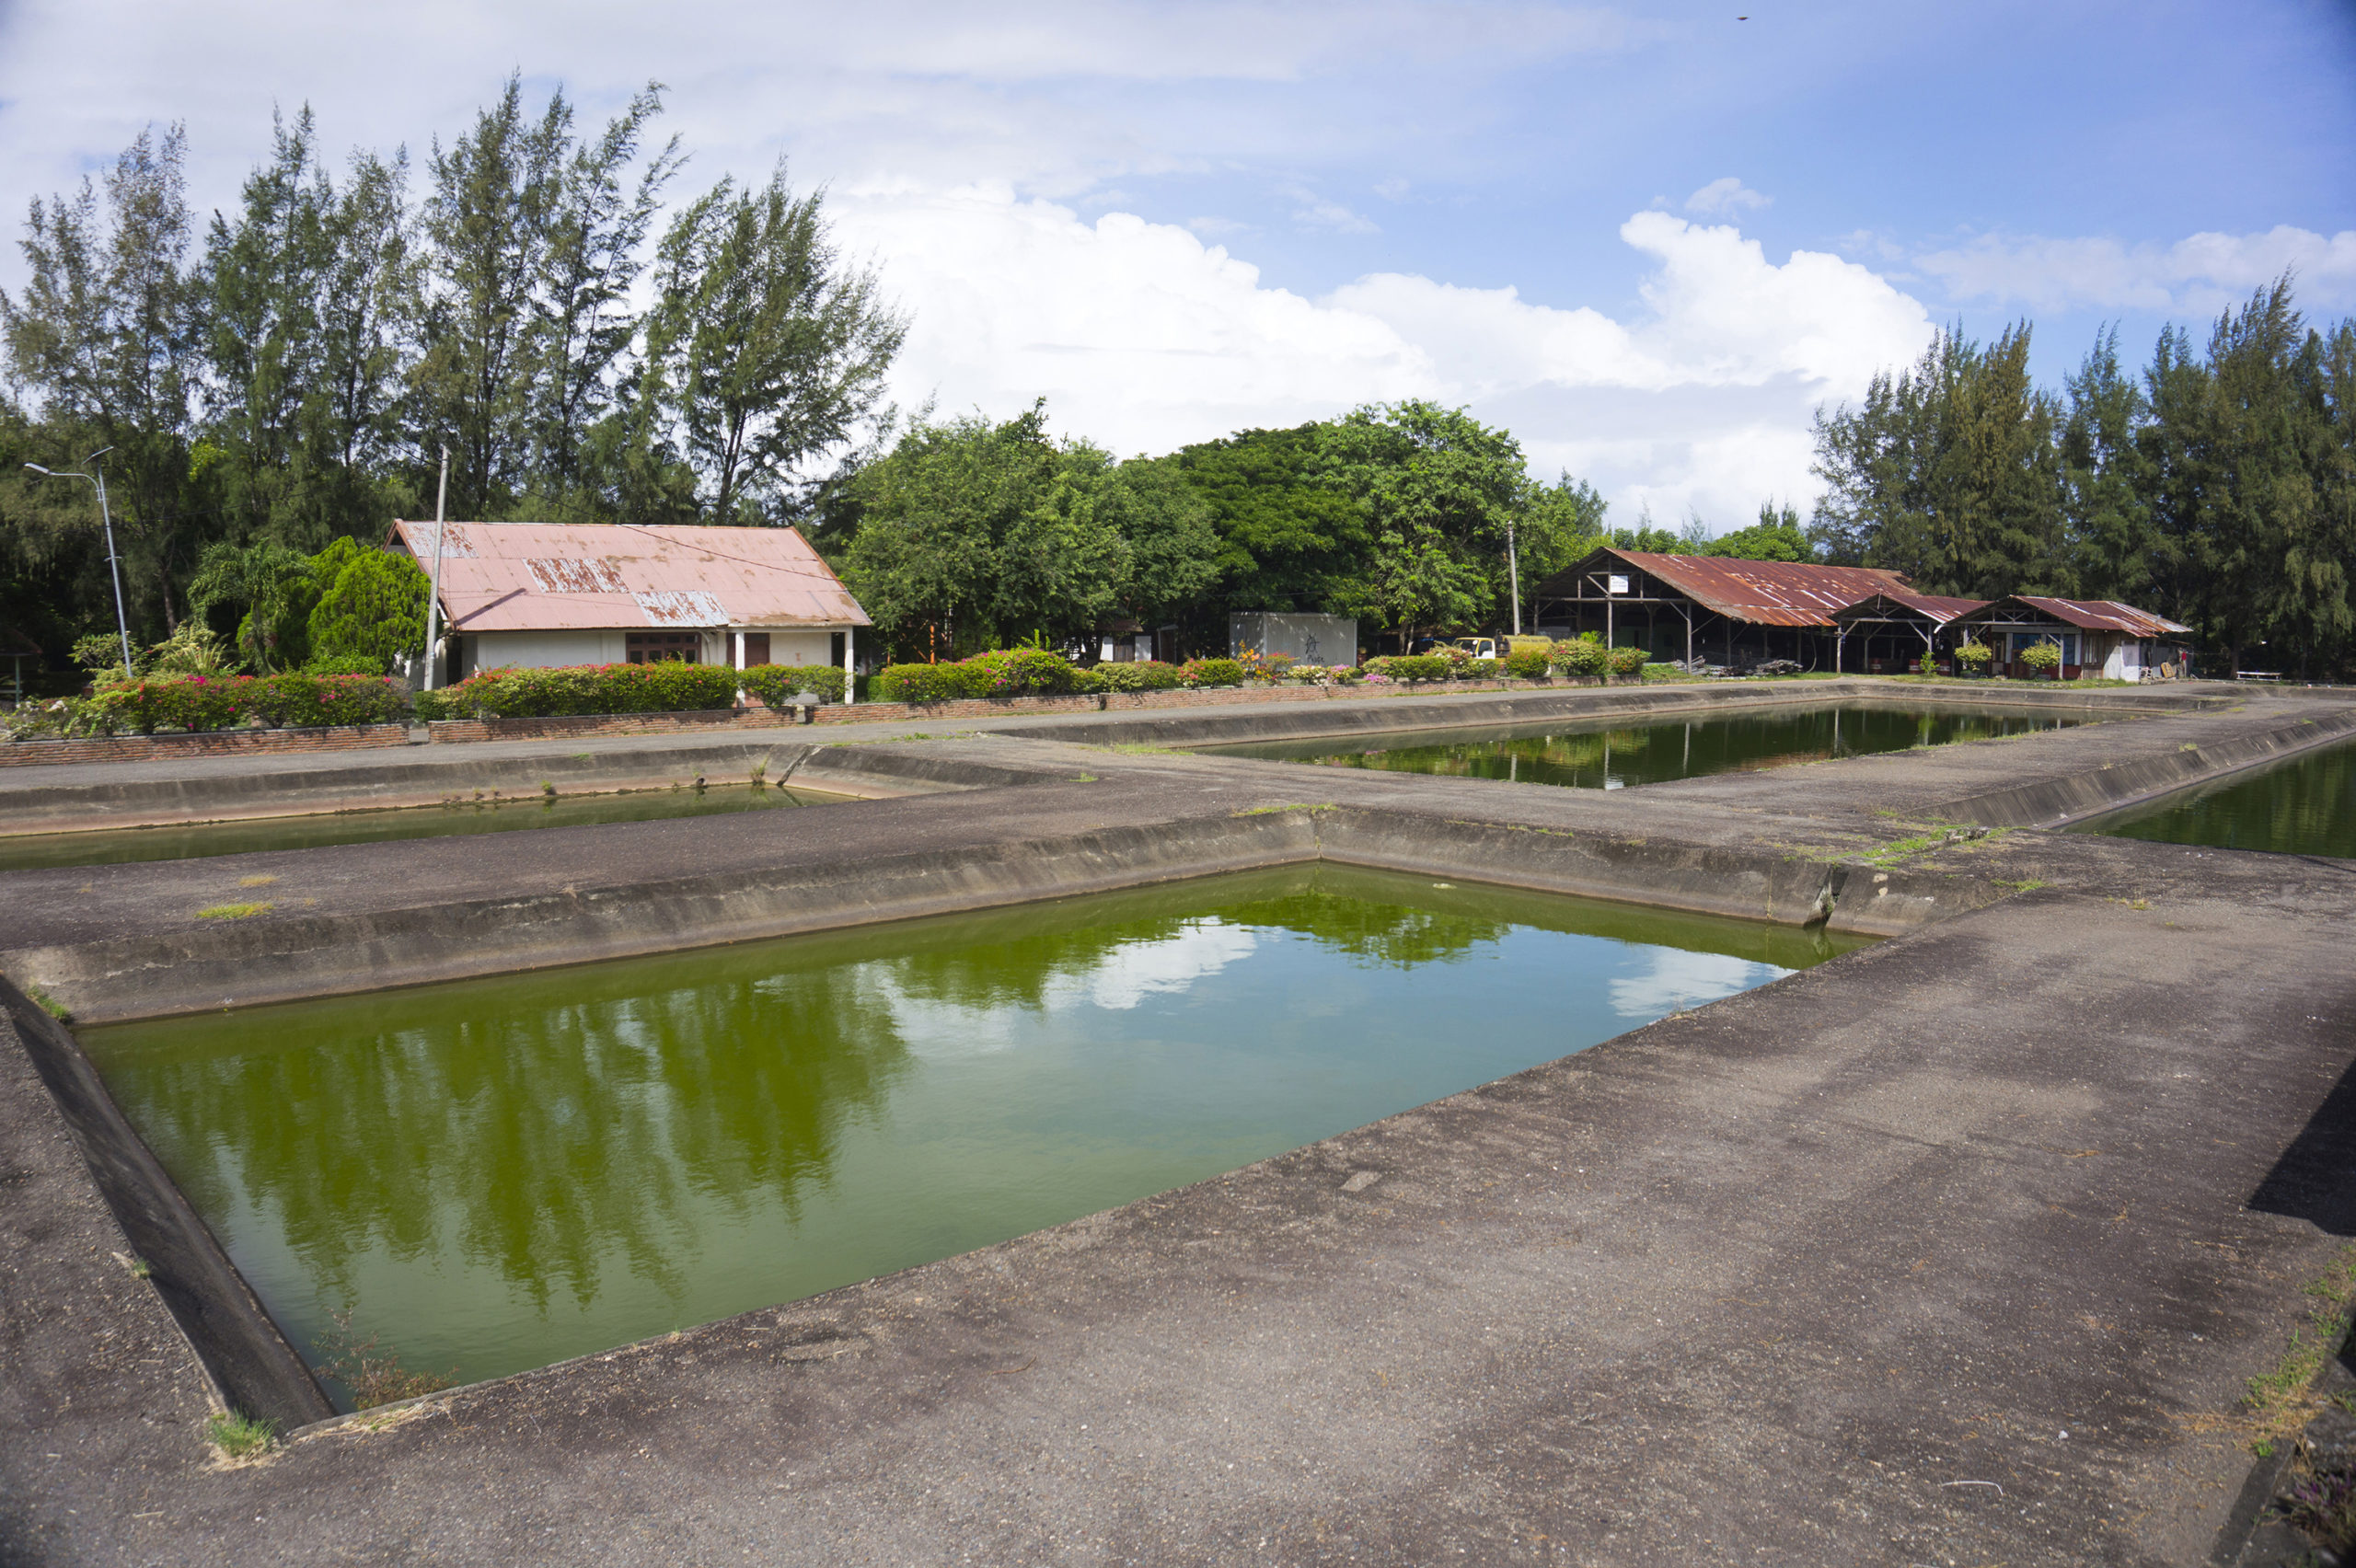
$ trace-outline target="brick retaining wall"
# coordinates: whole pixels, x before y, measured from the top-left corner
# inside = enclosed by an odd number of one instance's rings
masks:
[[[811,709],[810,722],[834,724],[1330,700],[1347,700],[1461,692],[1530,690],[1601,684],[1599,680],[1565,678],[1550,681],[1506,679],[1408,684],[1257,686],[968,699],[926,704],[882,702]],[[139,760],[246,753],[377,748],[407,744],[410,732],[404,723],[304,729],[226,731],[0,744],[0,766]],[[426,726],[433,744],[775,729],[796,723],[793,712],[755,705],[745,709],[600,715],[436,721]]]
[[[22,741],[0,744],[0,766],[34,766],[101,761],[137,761],[251,753],[382,748],[409,744],[409,727],[402,723],[290,729],[253,729],[87,738],[58,741]]]
[[[849,707],[826,707],[813,712],[814,723],[844,723],[1025,714],[1201,707],[1254,703],[1332,700],[1357,700],[1392,697],[1428,697],[1446,693],[1553,689],[1603,684],[1600,678],[1566,677],[1552,680],[1497,679],[1407,684],[1252,686],[1003,698],[960,699],[929,704],[871,702]]]

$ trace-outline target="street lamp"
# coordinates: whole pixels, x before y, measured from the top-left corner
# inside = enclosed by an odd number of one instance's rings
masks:
[[[95,485],[100,503],[102,519],[118,619],[125,677],[129,679],[135,672],[128,633],[118,558],[111,531],[110,516],[102,473],[54,472],[40,465],[29,462],[23,467],[42,477],[79,478]],[[97,458],[112,450],[111,445],[90,455],[83,460],[86,466],[94,464]]]

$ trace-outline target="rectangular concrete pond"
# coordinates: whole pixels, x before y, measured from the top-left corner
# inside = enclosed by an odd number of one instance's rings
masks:
[[[722,786],[643,789],[620,792],[454,801],[441,805],[248,819],[189,824],[0,836],[0,870],[167,860],[326,846],[737,813],[845,801],[853,797],[781,787],[734,783]]]
[[[572,969],[82,1031],[82,1040],[114,1095],[302,1354],[327,1361],[339,1316],[410,1368],[468,1381],[532,1367],[935,1260],[1210,1176],[1588,1046],[1673,1011],[1743,991],[1859,944],[1806,931],[1322,865],[1248,872],[1034,905]]]
[[[2098,721],[2094,715],[2001,709],[1914,708],[1872,704],[1831,704],[1631,723],[1623,720],[1552,721],[1541,724],[1407,732],[1364,737],[1264,743],[1201,748],[1206,754],[1588,788],[1611,789],[2061,728]]]
[[[2307,752],[2278,764],[2245,772],[2075,824],[2076,831],[2193,846],[2356,859],[2356,741]]]

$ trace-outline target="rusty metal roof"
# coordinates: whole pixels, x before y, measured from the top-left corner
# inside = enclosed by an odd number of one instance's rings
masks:
[[[1834,613],[1835,623],[1885,617],[1891,608],[1912,612],[1941,625],[1985,605],[1989,601],[1918,594],[1909,590],[1884,590]]]
[[[2083,629],[2118,632],[2139,639],[2190,634],[2192,628],[2118,601],[2077,601],[2046,596],[2013,595],[1991,603],[1974,618],[1994,622],[2001,612],[2011,606],[2023,606],[2038,616]]]
[[[790,528],[466,523],[447,523],[441,558],[441,602],[453,629],[469,632],[621,628],[692,628],[871,625],[868,616],[797,531]],[[433,571],[435,524],[396,521],[388,542]]]
[[[2079,601],[2040,596],[2013,595],[2012,602],[2027,605],[2083,629],[2115,630],[2135,637],[2145,638],[2175,634],[2189,634],[2191,628],[2117,601]]]
[[[1611,558],[1653,576],[1705,608],[1732,620],[1759,625],[1830,628],[1831,612],[1875,594],[1906,591],[1907,580],[1894,571],[1628,551],[1607,546],[1544,584],[1540,593],[1555,597],[1556,585],[1572,583],[1580,572],[1592,571],[1600,558]]]

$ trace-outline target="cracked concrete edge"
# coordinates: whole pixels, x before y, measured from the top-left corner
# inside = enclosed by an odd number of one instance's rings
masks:
[[[1731,849],[1664,838],[1552,832],[1426,811],[1345,808],[1228,814],[877,858],[826,860],[790,870],[762,868],[524,896],[501,896],[349,915],[302,916],[250,924],[227,922],[82,944],[20,948],[0,955],[0,969],[93,1024],[308,998],[663,952],[993,907],[1317,859],[1685,911],[1886,937],[1995,900],[2002,891],[1981,881],[1833,863],[1767,847]]]
[[[2253,770],[2356,735],[2356,708],[2292,721],[2274,729],[2207,746],[2192,745],[2175,754],[2052,778],[1952,801],[1932,809],[1944,819],[2000,826],[2058,827],[2089,820],[2235,773]]]
[[[5,976],[0,976],[0,1013],[53,1102],[95,1184],[136,1257],[148,1264],[147,1279],[209,1381],[220,1407],[292,1428],[332,1414],[332,1405],[196,1211],[124,1116],[72,1033]]]

